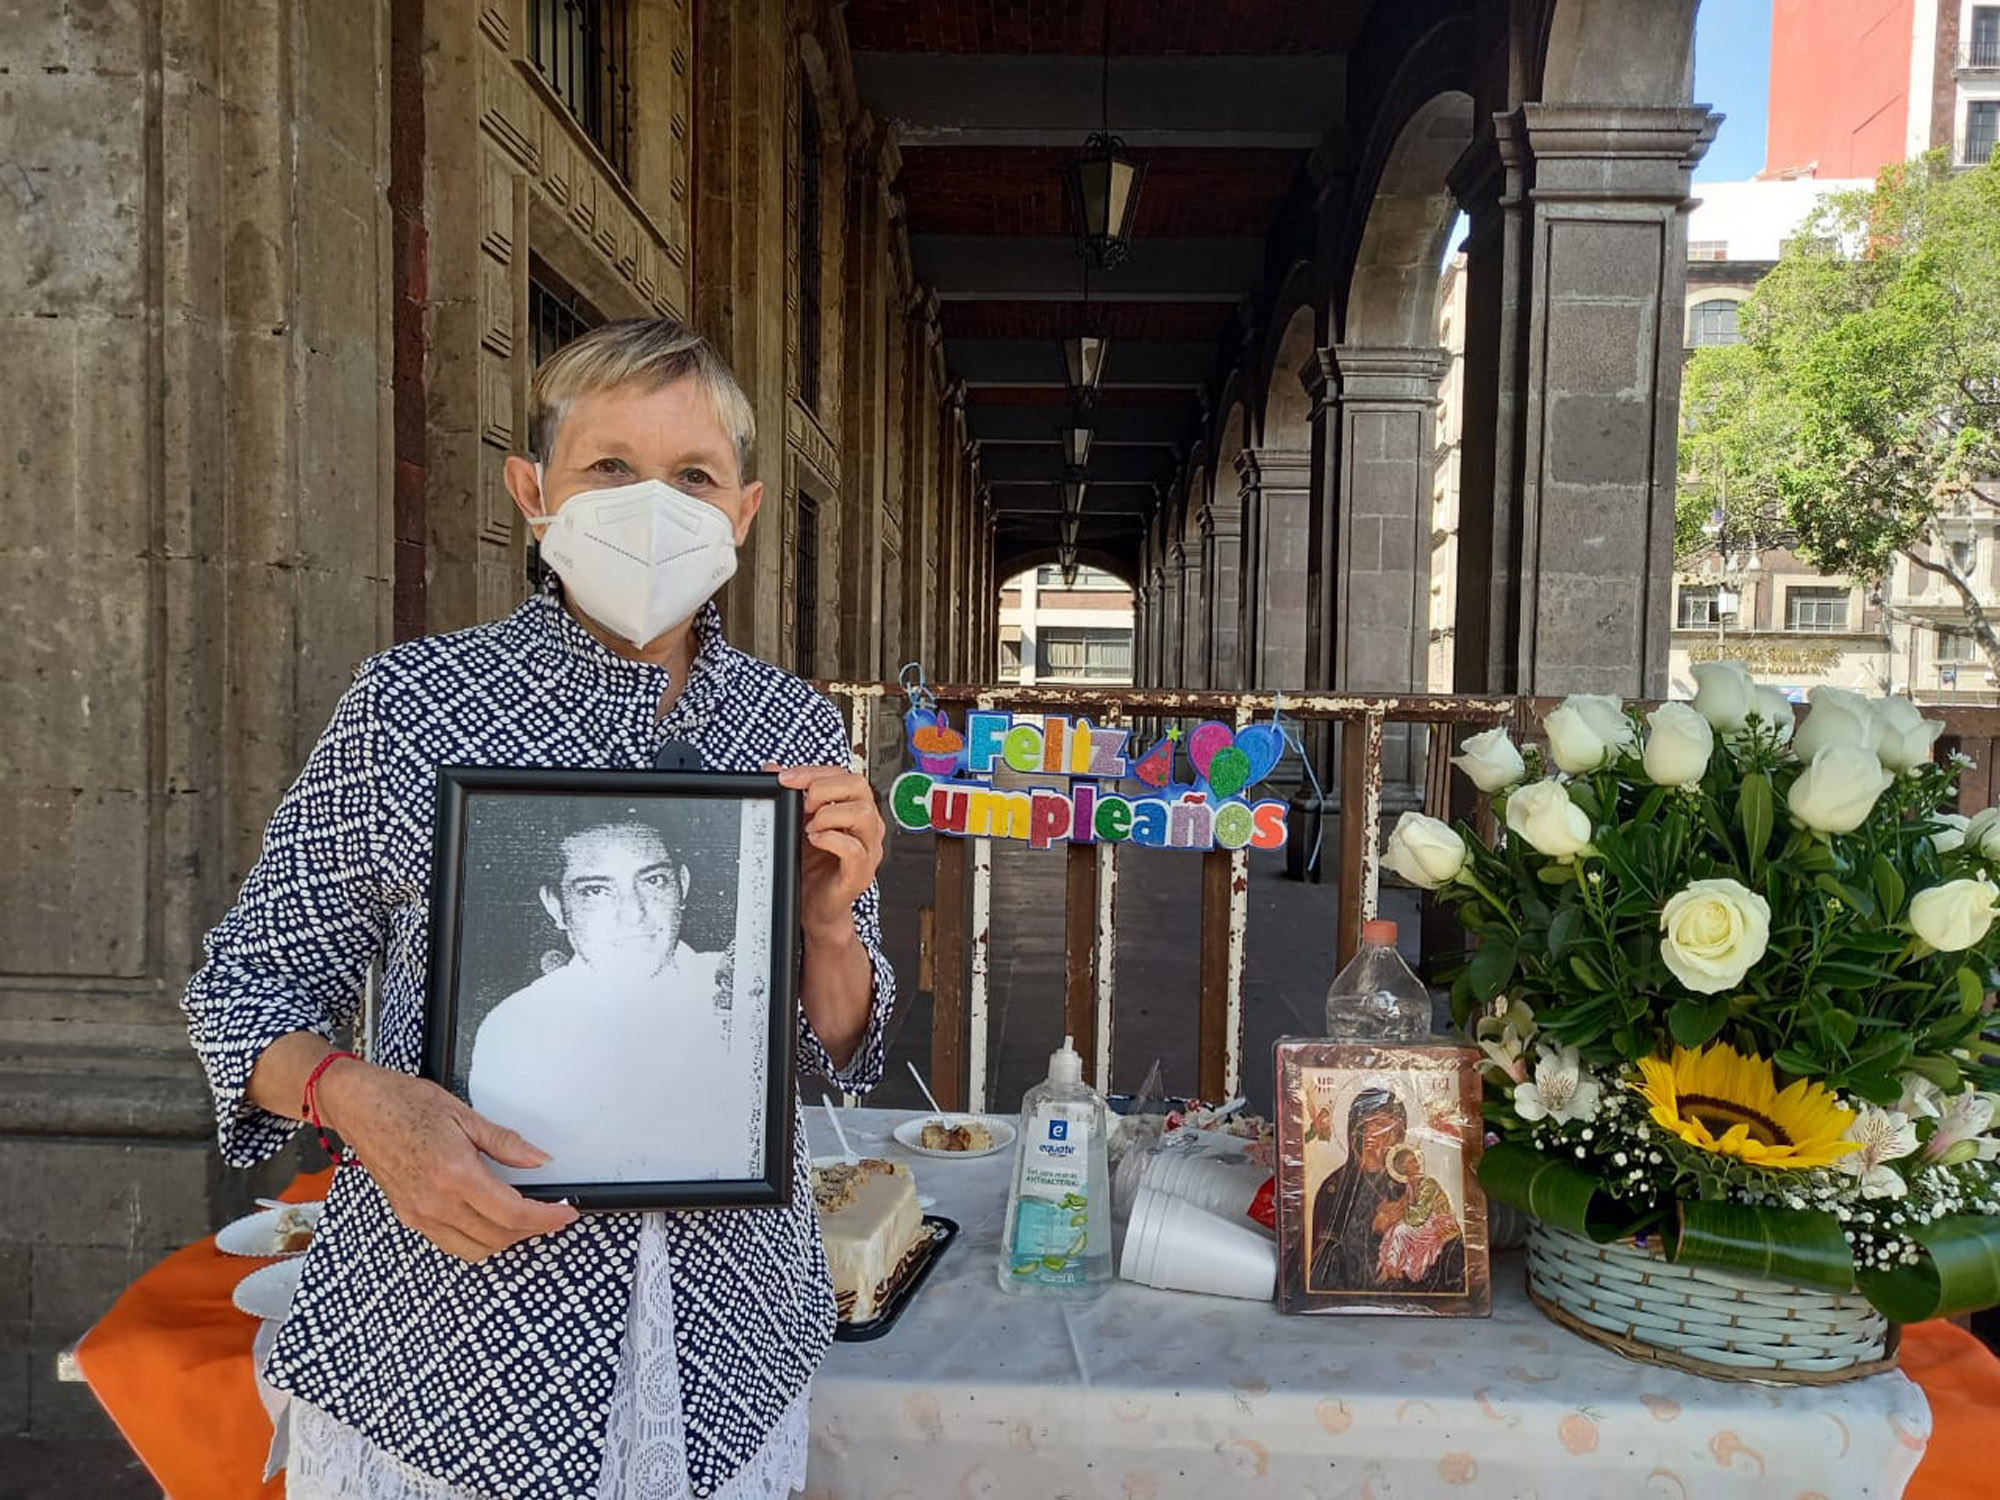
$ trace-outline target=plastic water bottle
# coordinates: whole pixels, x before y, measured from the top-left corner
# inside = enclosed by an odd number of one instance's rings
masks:
[[[1333,981],[1324,1004],[1327,1037],[1347,1040],[1422,1041],[1432,1034],[1432,1002],[1424,983],[1412,972],[1397,950],[1397,926],[1393,921],[1378,919],[1364,922],[1359,950]]]
[[[1061,1048],[1051,1055],[1048,1078],[1024,1095],[998,1272],[1001,1290],[1019,1295],[1084,1301],[1102,1294],[1113,1278],[1108,1161],[1108,1112],[1103,1098],[1082,1081],[1081,1059],[1066,1035]]]

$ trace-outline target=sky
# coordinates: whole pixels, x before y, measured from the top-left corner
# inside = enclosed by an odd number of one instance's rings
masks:
[[[1763,167],[1768,98],[1772,0],[1702,0],[1697,16],[1694,98],[1727,117],[1694,174],[1695,182],[1742,181],[1752,177]]]

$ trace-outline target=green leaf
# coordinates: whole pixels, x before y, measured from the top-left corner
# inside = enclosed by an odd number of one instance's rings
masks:
[[[1690,1048],[1700,1047],[1716,1036],[1727,1020],[1729,1012],[1727,996],[1718,995],[1702,998],[1684,997],[1675,1001],[1669,1010],[1667,1018],[1669,1030],[1677,1044]]]
[[[1892,921],[1901,913],[1906,890],[1904,879],[1886,856],[1878,853],[1872,863],[1871,872],[1883,920]]]
[[[1600,971],[1586,958],[1581,955],[1571,957],[1570,964],[1571,971],[1579,981],[1593,991],[1602,992],[1609,989],[1609,985]]]
[[[1889,1270],[1862,1269],[1856,1278],[1871,1303],[1894,1322],[1914,1322],[2000,1303],[2000,1217],[1964,1215],[1909,1226],[1906,1232],[1924,1251],[1915,1265],[1900,1265]]]
[[[1486,1149],[1478,1170],[1479,1182],[1490,1197],[1513,1206],[1546,1223],[1606,1243],[1624,1234],[1631,1218],[1605,1193],[1600,1179],[1564,1161],[1558,1160],[1520,1142],[1503,1142]]]
[[[1962,1074],[1959,1064],[1950,1057],[1915,1057],[1909,1065],[1910,1070],[1927,1079],[1947,1093],[1955,1093],[1961,1085]]]
[[[1575,865],[1552,862],[1540,868],[1536,873],[1539,880],[1545,884],[1552,885],[1572,884],[1575,879]]]
[[[1676,1264],[1684,1262],[1845,1291],[1855,1286],[1855,1266],[1837,1219],[1830,1213],[1774,1208],[1722,1202],[1693,1201],[1681,1203],[1678,1232],[1669,1251]]]
[[[1768,850],[1773,824],[1773,794],[1768,776],[1762,772],[1751,772],[1745,776],[1739,790],[1738,807],[1739,819],[1744,833],[1748,855],[1748,873],[1752,881],[1758,879]]]
[[[1549,923],[1546,940],[1548,956],[1553,960],[1560,961],[1569,946],[1575,941],[1584,922],[1584,914],[1580,906],[1572,904],[1560,908]]]
[[[1513,944],[1498,939],[1481,943],[1468,964],[1468,973],[1473,992],[1481,1002],[1490,1003],[1503,991],[1516,970],[1517,952]]]
[[[1977,972],[1970,968],[1962,966],[1956,972],[1955,979],[1959,992],[1961,1009],[1967,1013],[1977,1012],[1984,1003],[1985,986]]]

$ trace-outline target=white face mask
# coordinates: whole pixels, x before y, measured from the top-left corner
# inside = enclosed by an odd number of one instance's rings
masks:
[[[656,479],[573,494],[555,514],[529,518],[529,524],[543,526],[541,552],[579,608],[605,627],[641,648],[692,616],[735,572],[737,557],[733,523],[725,513]]]

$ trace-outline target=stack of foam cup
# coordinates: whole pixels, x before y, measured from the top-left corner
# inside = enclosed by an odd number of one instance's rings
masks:
[[[1231,1158],[1183,1153],[1160,1153],[1147,1165],[1141,1187],[1178,1197],[1220,1217],[1236,1222],[1249,1222],[1248,1213],[1254,1198],[1273,1174],[1245,1157]]]
[[[1273,1296],[1278,1268],[1275,1242],[1248,1222],[1231,1222],[1186,1200],[1144,1185],[1139,1191],[1126,1231],[1119,1269],[1121,1277],[1154,1287],[1265,1300]]]

